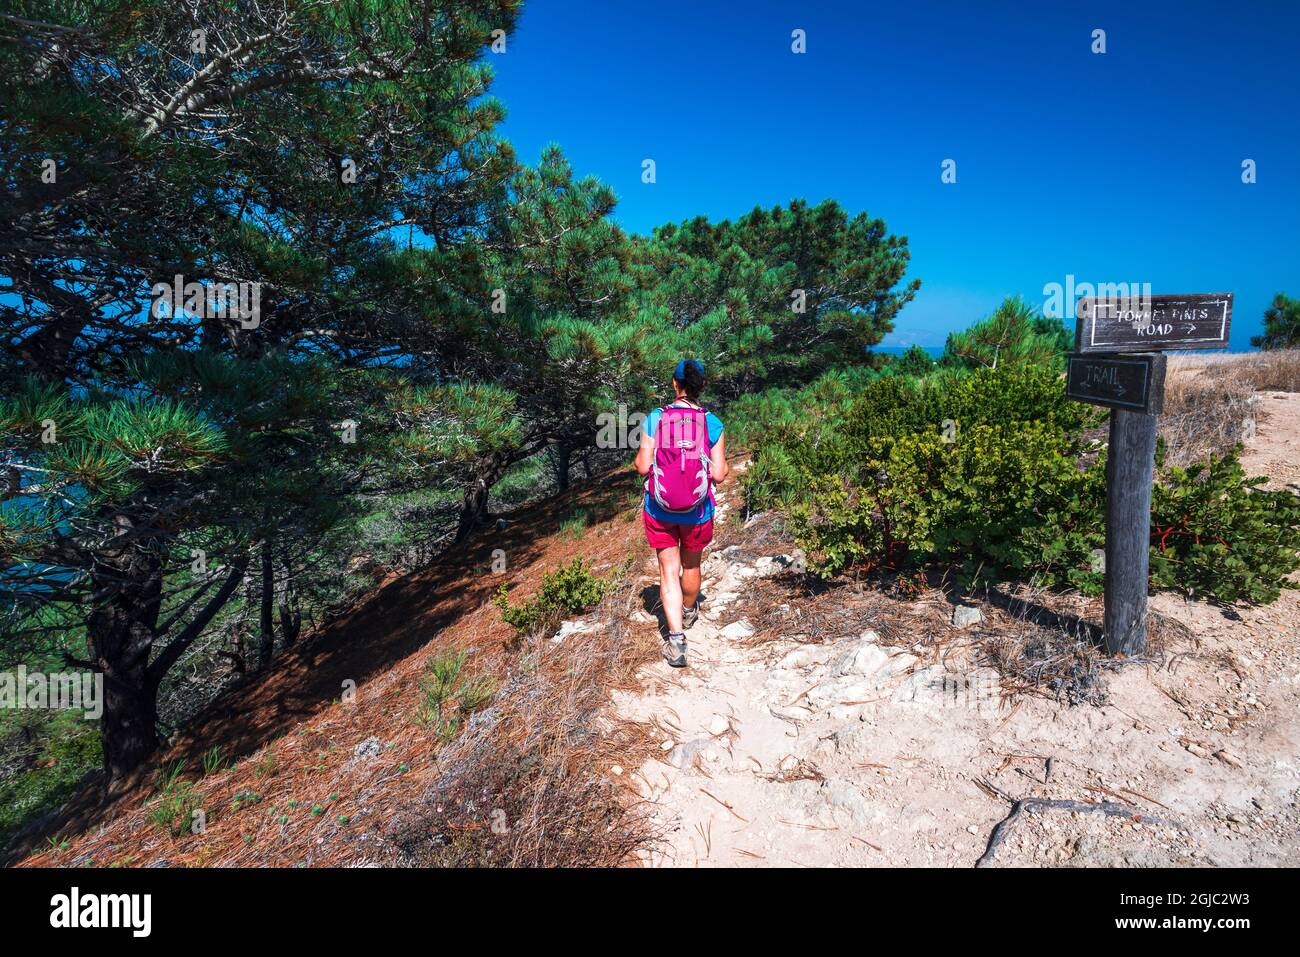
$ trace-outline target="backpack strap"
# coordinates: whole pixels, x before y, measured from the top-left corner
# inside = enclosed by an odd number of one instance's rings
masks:
[[[668,411],[688,411],[694,413],[698,413],[704,416],[706,430],[708,426],[708,416],[712,414],[710,411],[702,407],[688,406],[679,406],[674,404],[670,404],[659,409],[660,417],[656,423],[656,432],[657,432],[659,424],[663,422],[664,413]]]
[[[708,436],[708,416],[712,413],[702,407],[690,406],[679,406],[674,403],[661,407],[657,410],[660,414],[660,418],[656,422],[655,432],[652,437],[654,441],[656,450],[658,447],[657,439],[659,430],[664,422],[664,413],[670,410],[698,412],[703,414],[705,418],[705,431],[706,439]],[[711,440],[708,444],[712,445]]]

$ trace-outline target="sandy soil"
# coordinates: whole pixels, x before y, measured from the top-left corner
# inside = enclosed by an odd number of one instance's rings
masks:
[[[1258,393],[1260,400],[1257,411],[1260,422],[1255,439],[1247,444],[1246,453],[1243,457],[1243,464],[1251,474],[1268,476],[1270,487],[1292,486],[1300,489],[1300,393],[1266,392]]]
[[[972,641],[919,642],[912,648],[880,640],[866,621],[860,635],[823,644],[795,634],[759,644],[749,640],[751,621],[763,610],[750,600],[755,580],[781,573],[785,555],[741,562],[735,549],[724,549],[706,560],[702,618],[688,634],[690,668],[677,672],[661,662],[647,668],[643,693],[615,696],[621,716],[656,722],[663,732],[660,755],[628,773],[667,834],[646,863],[671,866],[799,865],[972,866],[987,853],[991,834],[1020,798],[1122,805],[1124,816],[1055,807],[1029,809],[1008,826],[986,866],[1296,866],[1300,858],[1300,592],[1288,591],[1272,606],[1230,610],[1165,594],[1152,598],[1151,611],[1188,629],[1156,662],[1128,664],[1108,676],[1105,705],[1070,705],[1032,695],[1003,700],[997,674],[976,661]],[[1256,441],[1243,459],[1249,471],[1279,484],[1295,480],[1300,466],[1300,396],[1267,392]],[[987,608],[983,620],[953,632],[972,638],[990,622]],[[633,613],[651,631],[649,615]]]

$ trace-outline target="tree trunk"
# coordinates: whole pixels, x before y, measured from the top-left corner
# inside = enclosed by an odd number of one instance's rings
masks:
[[[462,508],[454,543],[459,544],[465,541],[482,522],[487,514],[487,504],[491,489],[505,469],[504,461],[500,455],[493,455],[482,462],[478,476],[465,492]]]
[[[274,623],[275,598],[274,589],[274,570],[271,540],[269,536],[261,542],[261,579],[259,640],[257,666],[259,673],[269,669],[273,655],[275,634]]]
[[[552,450],[557,490],[562,492],[569,489],[569,478],[572,448],[568,442],[561,441],[554,444]]]
[[[285,581],[280,593],[279,606],[279,623],[281,636],[284,647],[288,648],[295,644],[301,631],[302,617],[293,583],[292,573],[287,562],[284,566]]]
[[[158,685],[149,671],[149,660],[156,633],[163,580],[160,557],[150,541],[135,540],[100,556],[92,575],[95,592],[109,595],[87,617],[87,639],[90,657],[103,676],[103,708],[100,722],[105,773],[110,787],[124,779],[158,747],[156,694]]]

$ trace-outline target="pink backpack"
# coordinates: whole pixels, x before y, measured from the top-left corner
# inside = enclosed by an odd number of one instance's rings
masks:
[[[666,511],[686,513],[696,509],[708,496],[710,489],[709,446],[707,411],[701,409],[667,406],[661,409],[655,433],[655,456],[647,486],[655,502]]]

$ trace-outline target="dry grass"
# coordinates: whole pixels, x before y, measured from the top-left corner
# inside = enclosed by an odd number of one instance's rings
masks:
[[[1165,404],[1159,427],[1167,446],[1166,465],[1180,467],[1228,452],[1245,439],[1247,430],[1256,425],[1257,391],[1300,392],[1300,349],[1252,353],[1179,354],[1170,357],[1166,383]]]
[[[1000,675],[1004,698],[1027,694],[1050,697],[1068,704],[1104,704],[1107,698],[1104,674],[1117,666],[1099,646],[1100,601],[1075,594],[1055,594],[1032,588],[1005,586],[980,593],[984,622],[971,630],[958,630],[951,626],[952,602],[971,602],[951,589],[949,576],[936,571],[904,577],[875,576],[860,582],[844,577],[826,584],[790,571],[774,578],[754,580],[744,598],[744,613],[757,630],[745,643],[753,645],[774,644],[781,639],[825,645],[857,638],[867,627],[876,632],[881,646],[906,648],[925,664],[975,664],[993,667]],[[790,551],[795,544],[760,519],[729,537],[739,559]],[[1152,625],[1151,655],[1160,655],[1161,630]]]
[[[1244,378],[1255,390],[1300,392],[1300,348],[1244,353],[1203,353],[1188,352],[1171,354],[1169,361],[1169,376],[1182,375],[1190,372],[1205,371],[1212,375]]]
[[[1166,380],[1164,412],[1159,418],[1159,431],[1166,444],[1165,467],[1184,467],[1209,456],[1226,454],[1243,441],[1247,422],[1253,420],[1255,387],[1248,377],[1236,374],[1238,364],[1222,362],[1200,367],[1171,361]]]
[[[602,715],[611,688],[633,688],[648,646],[644,635],[633,635],[624,624],[637,591],[634,577],[595,612],[602,628],[577,634],[558,645],[545,638],[534,640],[519,653],[509,681],[488,710],[477,716],[463,736],[439,754],[440,773],[422,798],[392,825],[388,837],[400,849],[402,863],[424,866],[616,866],[630,863],[657,838],[648,817],[611,776],[610,766],[640,767],[655,747],[642,726],[612,723]]]

